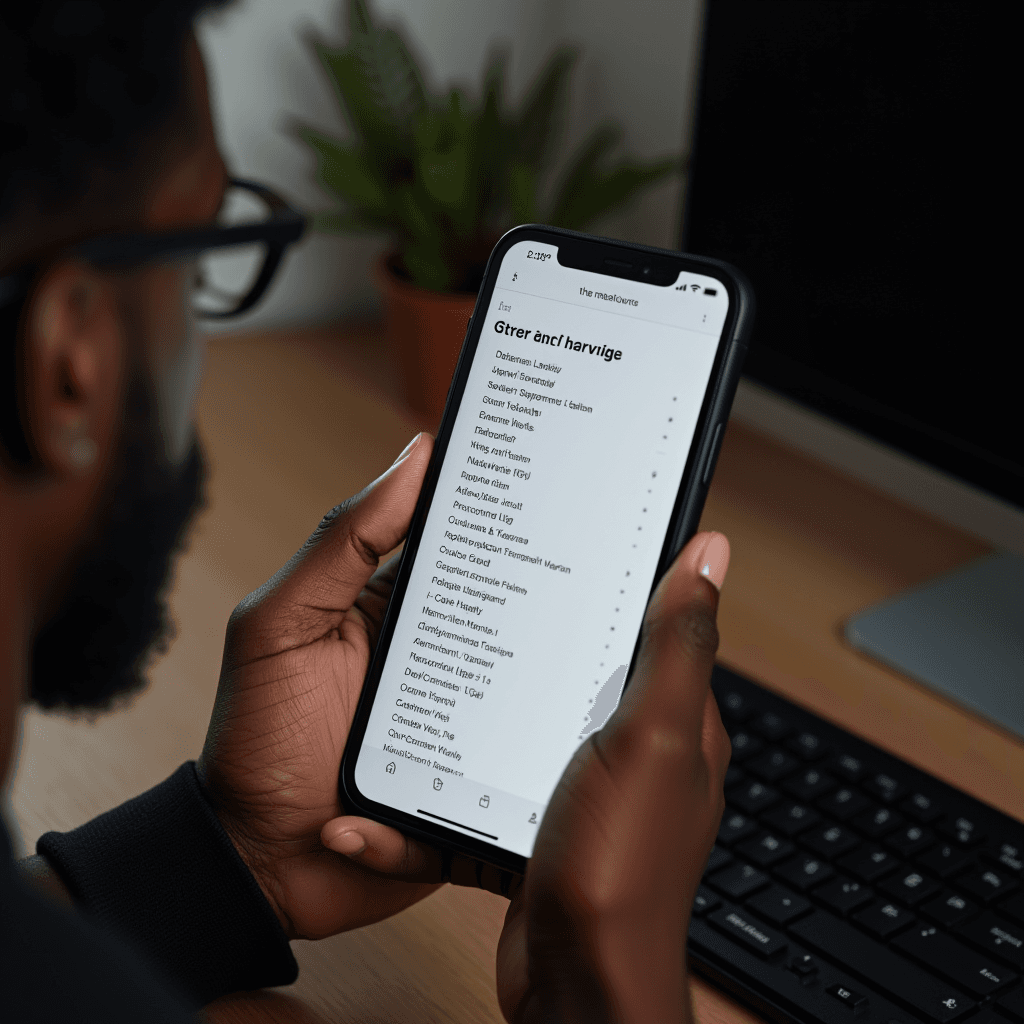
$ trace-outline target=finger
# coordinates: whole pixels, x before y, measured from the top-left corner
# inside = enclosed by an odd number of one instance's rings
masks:
[[[636,669],[618,710],[608,725],[640,716],[655,722],[683,723],[689,728],[694,744],[698,747],[704,719],[704,707],[718,642],[716,620],[718,591],[728,567],[729,547],[727,539],[720,533],[703,533],[695,536],[683,550],[657,587],[645,617],[641,646]]]
[[[434,848],[411,839],[395,829],[378,822],[354,816],[343,816],[328,821],[321,829],[321,840],[326,847],[373,871],[403,880],[435,882],[445,880],[442,854]]]
[[[371,648],[375,647],[386,609],[390,599],[401,561],[401,552],[391,558],[373,574],[355,602],[356,607],[363,613],[370,642]]]
[[[712,782],[716,790],[723,789],[725,774],[731,758],[731,742],[722,722],[717,702],[713,693],[709,688],[706,694],[702,725],[702,750],[711,775]]]
[[[448,882],[457,885],[484,889],[507,897],[516,887],[518,876],[464,856],[447,854],[433,847],[413,840],[394,829],[375,821],[353,816],[341,816],[325,823],[321,831],[321,840],[326,847],[371,870],[398,880],[433,883]]]
[[[351,607],[378,567],[381,555],[393,549],[404,537],[407,532],[432,451],[433,439],[428,433],[420,433],[399,457],[390,469],[360,493],[332,509],[299,551],[268,583],[242,601],[233,618],[265,619],[298,606],[307,611],[338,612]],[[314,615],[307,623],[313,632],[322,627]]]

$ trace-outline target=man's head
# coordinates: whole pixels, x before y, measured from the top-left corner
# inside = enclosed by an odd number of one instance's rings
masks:
[[[146,651],[166,633],[159,597],[169,559],[199,494],[200,460],[191,428],[198,379],[199,343],[189,306],[195,266],[179,262],[103,271],[73,256],[71,246],[87,237],[119,231],[164,231],[212,222],[223,196],[227,176],[214,139],[202,63],[190,29],[200,0],[46,0],[32,5],[6,5],[0,18],[0,561],[0,683],[31,678],[31,695],[43,705],[100,706],[137,685]],[[23,692],[0,694],[4,706],[24,698]],[[4,279],[16,300],[4,304]],[[33,649],[29,666],[22,650]]]

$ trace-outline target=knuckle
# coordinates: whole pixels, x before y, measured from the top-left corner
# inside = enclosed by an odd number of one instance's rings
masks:
[[[694,599],[681,608],[656,607],[651,609],[644,623],[642,636],[645,646],[658,647],[668,643],[681,644],[685,650],[697,655],[713,657],[719,646],[719,635],[714,610],[702,601]]]
[[[702,604],[693,603],[687,607],[683,613],[676,620],[679,637],[687,648],[697,654],[713,658],[719,646],[719,634],[715,617],[711,610]]]
[[[379,566],[380,555],[368,542],[357,533],[353,531],[348,533],[347,538],[348,545],[362,562],[375,570]]]
[[[695,746],[692,737],[685,731],[667,722],[634,722],[629,723],[616,738],[623,749],[652,767],[667,768],[690,762],[695,754]]]

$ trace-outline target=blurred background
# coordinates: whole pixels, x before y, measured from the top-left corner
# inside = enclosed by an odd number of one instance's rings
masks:
[[[374,0],[370,8],[376,20],[399,29],[422,66],[430,92],[458,86],[477,99],[488,55],[498,46],[509,49],[508,97],[514,107],[556,46],[570,43],[582,55],[572,79],[565,136],[558,153],[563,161],[595,125],[612,118],[625,128],[624,148],[632,157],[653,158],[681,153],[690,128],[689,117],[699,45],[700,0],[636,0],[627,6],[608,0]],[[326,210],[333,204],[314,179],[316,159],[290,128],[297,120],[345,140],[350,131],[329,80],[305,40],[311,31],[333,46],[347,42],[346,4],[339,0],[242,0],[204,20],[198,32],[211,79],[212,103],[222,149],[234,173],[267,182],[306,211]],[[372,279],[372,267],[385,246],[384,237],[313,234],[293,250],[263,304],[229,328],[241,332],[375,315],[381,307]],[[595,232],[674,249],[678,244],[682,177],[675,175],[646,192],[633,203],[592,226]]]
[[[384,472],[416,431],[438,425],[438,393],[417,408],[408,382],[423,383],[422,365],[401,353],[404,322],[432,344],[431,317],[447,340],[449,362],[437,381],[441,403],[473,302],[472,289],[431,292],[381,268],[396,240],[383,232],[329,234],[312,229],[289,253],[262,304],[211,334],[197,420],[210,467],[206,505],[177,568],[170,597],[179,639],[151,671],[151,685],[132,705],[94,721],[28,711],[10,801],[17,853],[28,853],[46,829],[69,829],[161,781],[202,747],[217,684],[225,625],[233,607],[289,559],[327,510]],[[763,303],[757,346],[776,361],[740,386],[701,526],[728,534],[735,555],[719,610],[720,660],[879,744],[1019,815],[1024,763],[999,730],[862,656],[843,640],[842,626],[863,609],[1006,547],[1024,555],[1019,462],[1002,476],[1002,499],[952,477],[963,473],[944,450],[930,460],[882,425],[871,393],[841,407],[818,404],[795,369],[788,320]],[[579,147],[600,124],[615,122],[623,134],[610,159],[652,167],[670,157],[676,166],[584,230],[657,246],[678,248],[702,31],[717,28],[721,95],[740,79],[737,108],[751,123],[705,117],[692,182],[730,185],[689,208],[687,246],[738,263],[760,286],[751,240],[778,238],[776,225],[752,231],[733,195],[763,194],[773,216],[780,183],[807,181],[833,194],[834,207],[797,195],[804,218],[797,254],[826,279],[834,271],[833,248],[855,238],[870,255],[878,237],[893,242],[891,224],[836,233],[833,214],[851,214],[843,174],[858,182],[851,123],[835,116],[834,100],[853,81],[824,48],[822,80],[839,79],[832,94],[798,80],[788,130],[799,145],[785,144],[767,73],[787,87],[794,63],[776,39],[794,36],[776,13],[800,19],[819,5],[768,4],[691,0],[371,0],[374,21],[402,34],[435,105],[455,86],[478,111],[485,71],[496,48],[508,51],[506,109],[513,116],[559,46],[578,50],[549,174],[557,180]],[[314,130],[342,147],[360,142],[311,39],[335,53],[350,45],[349,0],[239,0],[199,24],[220,145],[233,174],[266,183],[306,213],[338,211],[343,205],[317,182],[325,155],[307,141]],[[303,975],[289,994],[223,1003],[210,1019],[324,1024],[341,1020],[501,1020],[494,996],[493,952],[506,904],[486,893],[449,886],[393,920],[317,943],[295,943]],[[902,394],[934,396],[946,417],[925,426],[951,433],[984,423],[963,400],[964,360],[932,358],[936,335],[894,334],[882,301],[870,336]],[[961,203],[943,201],[937,231],[961,221],[975,252],[987,253],[975,204],[989,185],[990,169],[1017,165],[966,147],[970,169],[986,182]],[[969,366],[980,381],[972,396],[992,417],[1017,413],[1016,377],[990,373],[999,345]],[[821,346],[814,331],[814,355],[836,361],[831,383],[818,373],[818,398],[849,382],[849,352],[863,352],[864,337]],[[697,1011],[705,1022],[741,1020],[721,997],[701,987]],[[948,174],[946,126],[919,155]],[[934,107],[928,74],[949,77],[925,46],[919,49],[928,108]],[[762,287],[784,312],[807,307],[791,288]],[[868,169],[880,191],[891,192],[889,151]],[[940,320],[948,314],[948,295],[919,289],[919,298]],[[768,71],[734,54],[747,37],[767,55]],[[739,225],[737,252],[715,234],[719,222]],[[890,11],[879,4],[872,15],[887,26],[869,39],[892,40]],[[1018,448],[1019,430],[986,429],[990,438]],[[820,145],[813,131],[842,135],[845,147]],[[827,174],[803,157],[811,150],[833,161]],[[992,401],[995,385],[1014,389],[1011,402]],[[852,66],[872,69],[856,44]],[[841,302],[836,323],[857,325]],[[974,18],[987,48],[989,25]],[[984,295],[993,318],[1003,306]],[[1011,337],[972,330],[971,338]],[[702,108],[718,94],[706,87]]]

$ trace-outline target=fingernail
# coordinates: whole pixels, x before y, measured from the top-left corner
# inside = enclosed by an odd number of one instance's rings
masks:
[[[414,437],[396,459],[392,467],[396,466],[408,456],[417,444],[422,436],[422,432]]]
[[[333,837],[330,842],[330,848],[334,851],[350,856],[358,854],[365,850],[367,844],[364,838],[357,831],[347,831]]]
[[[700,574],[706,577],[720,590],[726,577],[730,559],[730,547],[727,539],[722,533],[712,533],[702,556],[700,566]]]

